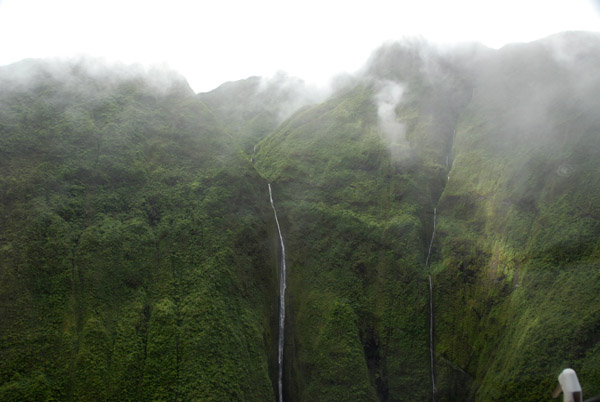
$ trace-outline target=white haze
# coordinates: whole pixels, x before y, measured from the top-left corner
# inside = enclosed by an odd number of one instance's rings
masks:
[[[378,83],[379,88],[374,98],[377,106],[377,111],[379,127],[385,140],[393,161],[397,162],[401,162],[409,156],[409,144],[405,136],[406,130],[405,125],[397,120],[397,116],[396,109],[402,98],[404,88],[401,84],[391,81],[383,81]]]
[[[162,65],[125,64],[118,62],[108,62],[102,58],[80,57],[72,58],[48,58],[41,61],[34,59],[28,59],[12,65],[0,67],[2,74],[0,78],[0,88],[7,90],[22,90],[37,83],[38,78],[50,78],[64,83],[68,86],[74,86],[80,90],[88,78],[100,80],[107,86],[119,85],[124,80],[144,79],[145,84],[155,91],[165,93],[175,89],[188,89],[184,77]]]
[[[318,86],[313,83],[307,83],[303,80],[296,77],[291,77],[283,72],[279,72],[273,76],[261,78],[256,95],[261,101],[263,105],[267,105],[269,108],[277,113],[278,121],[281,122],[291,116],[294,112],[303,107],[309,105],[317,104],[325,100],[331,92],[329,87],[322,86]]]
[[[488,46],[497,48],[508,42],[531,41],[564,30],[599,30],[600,18],[592,0],[553,1],[544,0],[491,2],[471,0],[414,2],[381,0],[360,1],[320,0],[291,1],[273,0],[238,1],[132,0],[2,0],[0,4],[0,66],[26,58],[90,56],[131,63],[163,64],[183,74],[196,92],[209,91],[224,82],[253,76],[273,76],[279,69],[317,85],[324,85],[333,74],[356,71],[375,48],[385,41],[401,39],[406,36],[421,36],[435,42],[479,41]]]

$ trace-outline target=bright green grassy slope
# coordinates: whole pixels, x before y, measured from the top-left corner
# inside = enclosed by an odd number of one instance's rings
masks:
[[[600,124],[598,38],[584,37],[586,44],[595,46],[595,51],[579,47],[577,35],[564,35],[529,45],[506,47],[480,66],[473,98],[459,121],[453,152],[454,162],[448,183],[439,205],[439,224],[435,244],[436,256],[432,267],[435,272],[436,359],[441,400],[509,400],[530,401],[549,400],[559,373],[568,366],[577,371],[586,397],[600,393],[598,362],[600,358],[600,240]],[[557,40],[567,40],[561,54],[557,54]],[[577,63],[564,59],[576,54]]]
[[[266,185],[245,158],[233,150],[217,121],[183,82],[157,88],[152,76],[90,76],[71,65],[59,65],[62,76],[56,77],[43,65],[16,65],[14,71],[35,70],[40,77],[1,93],[0,105],[0,401],[40,400],[88,401],[195,400],[274,400],[272,381],[276,295],[275,250],[273,224]],[[12,70],[2,70],[3,88],[12,87]]]

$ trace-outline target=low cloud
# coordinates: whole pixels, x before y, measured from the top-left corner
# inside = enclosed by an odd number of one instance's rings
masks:
[[[409,157],[409,144],[406,138],[406,125],[398,121],[396,109],[401,101],[404,90],[404,86],[396,82],[387,80],[388,81],[380,81],[377,85],[378,89],[374,97],[377,107],[377,111],[379,128],[387,147],[394,162],[401,162]]]
[[[93,81],[101,81],[105,87],[113,89],[127,81],[135,81],[142,82],[151,90],[163,94],[176,90],[182,90],[193,94],[185,78],[165,65],[149,65],[135,64],[129,65],[119,62],[110,62],[105,59],[80,56],[71,58],[28,59],[9,65],[0,67],[0,85],[4,91],[20,90],[28,90],[49,80],[62,84],[79,92],[89,90],[91,96],[97,95],[97,88],[93,85]]]
[[[258,97],[271,109],[276,111],[280,123],[288,118],[294,113],[303,107],[320,103],[328,97],[331,92],[329,88],[323,88],[308,84],[304,80],[290,76],[283,72],[280,72],[271,77],[261,79],[257,92]]]

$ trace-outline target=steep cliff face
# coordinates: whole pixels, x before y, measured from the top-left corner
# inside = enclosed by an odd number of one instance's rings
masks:
[[[287,254],[288,279],[284,369],[284,401],[404,401],[432,399],[431,347],[437,400],[541,400],[553,390],[558,372],[568,366],[577,370],[586,396],[599,393],[600,304],[595,300],[600,288],[600,40],[596,34],[566,33],[528,44],[512,45],[496,51],[473,45],[442,49],[418,40],[389,44],[376,51],[361,74],[347,81],[325,102],[307,101],[295,80],[264,81],[257,78],[227,84],[210,93],[193,95],[182,78],[169,74],[125,73],[79,65],[29,62],[0,70],[0,149],[0,400],[275,400],[277,380],[277,253],[279,239],[266,183],[271,183]],[[301,104],[306,106],[281,123],[283,115]],[[432,280],[433,313],[430,317],[429,276]]]
[[[299,78],[291,77],[281,72],[270,78],[258,77],[251,77],[242,80],[224,83],[212,91],[198,94],[198,98],[206,104],[222,124],[224,129],[230,133],[238,146],[246,153],[252,154],[255,146],[259,141],[276,129],[278,125],[289,117],[300,108],[308,105],[320,103],[326,96],[325,92],[309,86]]]
[[[444,384],[441,391],[446,399],[472,398],[478,400],[535,400],[548,393],[556,381],[556,373],[568,366],[578,370],[587,396],[600,392],[594,365],[598,358],[598,303],[593,300],[598,291],[599,180],[600,122],[598,117],[600,85],[599,43],[597,35],[565,34],[527,45],[509,46],[499,51],[478,67],[473,97],[460,119],[453,149],[454,164],[438,210],[440,218],[436,246],[436,308],[438,365]]]
[[[433,277],[435,370],[439,400],[537,400],[552,390],[558,371],[569,365],[580,371],[584,387],[590,394],[599,391],[596,381],[598,303],[592,301],[597,292],[598,242],[598,154],[600,147],[598,35],[574,33],[558,35],[532,44],[509,46],[497,52],[475,46],[441,50],[421,42],[390,44],[376,52],[358,85],[325,103],[297,114],[258,145],[257,169],[273,183],[281,199],[290,244],[291,358],[288,369],[290,396],[295,400],[364,400],[378,396],[380,400],[428,399],[430,390],[427,346],[428,314],[426,277],[430,271]],[[425,265],[436,205],[438,220],[429,269]]]
[[[419,170],[414,166],[405,168],[394,164],[379,135],[373,89],[361,85],[347,93],[297,115],[261,143],[257,158],[257,169],[271,181],[276,192],[288,249],[288,268],[290,307],[287,378],[288,400],[374,400],[407,391],[419,399],[425,399],[428,391],[419,385],[428,380],[426,331],[425,287],[418,273],[422,259],[421,204],[428,200],[428,188],[420,189],[420,179],[409,176],[408,169]]]
[[[272,223],[266,186],[245,158],[235,150],[219,123],[179,77],[158,80],[154,74],[137,74],[125,77],[112,70],[91,73],[75,64],[26,63],[2,70],[3,89],[0,101],[1,271],[0,300],[2,345],[0,371],[0,400],[184,400],[205,399],[228,400],[274,400],[269,370],[277,335],[274,328],[276,292],[275,249],[270,241]],[[27,69],[31,70],[22,78],[14,75]]]

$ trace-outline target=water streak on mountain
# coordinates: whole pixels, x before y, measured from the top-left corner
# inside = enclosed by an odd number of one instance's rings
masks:
[[[600,395],[600,342],[598,338],[600,277],[600,84],[600,34],[570,32],[526,44],[512,44],[496,51],[479,45],[440,48],[421,41],[390,43],[375,53],[367,66],[322,103],[300,109],[283,123],[280,103],[293,105],[297,92],[287,90],[286,79],[262,88],[259,76],[238,81],[206,94],[195,94],[180,75],[168,80],[128,68],[102,67],[94,62],[29,60],[0,68],[0,366],[0,400],[200,400],[380,402],[405,399],[483,402],[493,400],[538,401],[556,387],[556,377],[570,361],[587,395]],[[273,198],[285,199],[285,222],[279,222]],[[286,253],[294,263],[286,284]],[[263,187],[276,181],[276,196]],[[286,225],[285,249],[280,225]],[[272,210],[264,203],[269,192]]]
[[[434,360],[433,337],[433,300],[432,279],[431,275],[428,275],[429,289],[429,338],[430,360],[430,364],[432,387],[432,400],[435,401],[436,386],[435,383]],[[437,217],[437,208],[434,208],[433,224],[433,228],[430,243],[426,260],[426,267],[429,268],[429,262],[433,243],[435,234]]]
[[[436,226],[437,216],[437,208],[434,208],[433,223],[433,227],[432,234],[428,250],[428,252],[426,260],[426,266],[429,267],[429,261],[431,253],[433,243],[434,239]]]
[[[279,283],[280,287],[279,302],[279,319],[278,352],[278,401],[283,402],[283,365],[284,343],[285,311],[286,272],[286,260],[285,247],[277,214],[272,195],[272,191],[270,183],[268,185],[269,190],[270,202],[273,209],[278,231],[281,249],[281,257],[279,274],[280,278]]]

